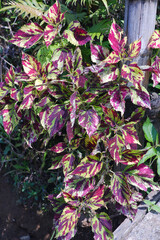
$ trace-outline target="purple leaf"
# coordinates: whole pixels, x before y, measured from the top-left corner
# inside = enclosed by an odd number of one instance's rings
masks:
[[[68,121],[67,124],[66,128],[67,134],[67,135],[69,142],[69,144],[74,137],[73,129],[70,121]]]
[[[52,41],[53,41],[58,33],[58,29],[51,25],[47,25],[44,30],[44,39],[47,47],[51,45]]]
[[[117,123],[121,123],[120,117],[119,115],[114,109],[105,107],[106,106],[102,106],[102,110],[103,108],[105,122],[112,127],[115,127]]]
[[[15,107],[15,103],[11,103],[13,104],[6,104],[4,108],[3,109],[2,111],[1,109],[1,115],[3,115],[3,124],[4,128],[8,135],[9,134],[14,130],[14,129],[17,125],[18,124],[21,117],[20,114],[21,116],[20,112],[18,115]]]
[[[59,143],[53,146],[50,150],[57,153],[61,153],[66,150],[67,146],[64,142],[59,142]]]
[[[154,88],[159,82],[160,84],[160,59],[157,55],[155,59],[155,60],[152,65],[152,72],[153,70],[152,74],[153,86]]]
[[[99,117],[96,111],[93,108],[86,111],[84,110],[81,110],[79,113],[79,125],[84,128],[86,129],[87,133],[89,136],[90,138],[98,128],[99,124]]]
[[[137,150],[128,149],[124,150],[121,154],[121,156],[120,163],[121,163],[125,165],[130,165],[137,164],[142,158],[146,152],[147,151]]]
[[[22,62],[23,68],[26,74],[29,76],[30,80],[34,79],[32,80],[34,80],[39,77],[40,77],[40,73],[42,68],[40,62],[38,60],[31,56],[25,53],[22,53]]]
[[[149,40],[148,48],[160,48],[160,30],[155,30],[151,37],[150,42]]]
[[[71,174],[71,177],[67,178],[65,184],[66,184],[65,191],[69,192],[73,197],[82,197],[87,195],[90,191],[94,189],[95,185],[95,179],[94,177],[87,179],[81,178],[78,176],[74,175],[72,176]]]
[[[94,239],[97,240],[113,240],[112,226],[111,221],[107,213],[101,212],[100,214],[96,214],[92,219],[91,225],[92,229],[92,231],[94,234]]]
[[[115,161],[118,164],[121,160],[120,152],[121,152],[122,147],[124,147],[124,141],[121,135],[116,134],[115,136],[109,139],[108,138],[107,144],[108,142],[108,149],[112,157]]]
[[[127,39],[125,36],[122,40],[123,33],[124,34],[122,29],[118,26],[114,20],[113,23],[112,23],[108,39],[111,45],[112,49],[120,53],[124,48],[126,44],[127,40]]]
[[[111,95],[110,102],[113,107],[116,111],[120,111],[121,113],[121,115],[123,115],[125,110],[125,97],[129,94],[130,90],[127,86],[121,85],[123,86],[119,85],[121,86],[116,86],[113,90],[109,90],[109,95]]]
[[[81,27],[79,22],[77,21],[73,21],[75,22],[70,23],[69,28],[68,30],[65,30],[63,34],[64,38],[65,38],[71,43],[76,46],[83,45],[90,41],[91,40],[91,36]]]
[[[129,45],[129,48],[127,54],[128,52],[128,57],[133,58],[137,57],[138,56],[141,49],[141,39],[139,39],[135,41]]]
[[[148,91],[144,88],[146,87],[141,86],[141,90],[135,89],[130,89],[131,91],[130,90],[131,95],[131,99],[134,104],[139,106],[151,109],[150,98]]]
[[[56,3],[54,4],[49,8],[47,16],[45,15],[42,16],[43,20],[48,23],[53,25],[57,25],[57,24],[61,23],[64,18],[64,13],[61,13],[61,11],[60,4],[58,0],[56,0]]]
[[[91,58],[92,62],[97,63],[99,63],[105,59],[109,55],[109,51],[108,49],[98,45],[90,44],[91,54]]]
[[[77,209],[69,205],[65,207],[59,219],[58,226],[58,231],[56,237],[64,236],[74,229],[76,227],[78,220],[78,219],[80,216],[80,214]]]
[[[103,162],[100,162],[98,157],[90,155],[91,156],[86,157],[83,159],[82,159],[80,163],[75,169],[72,173],[72,175],[77,175],[85,178],[89,178],[96,175],[102,168],[103,164]]]
[[[6,84],[11,87],[13,87],[14,80],[15,78],[15,73],[13,68],[12,65],[6,75],[5,80]]]
[[[29,23],[21,27],[20,31],[19,29],[18,31],[9,42],[10,42],[18,46],[18,47],[25,48],[29,48],[36,44],[39,39],[43,36],[43,30],[39,24],[37,23],[32,23],[34,22],[30,23]]]
[[[49,109],[49,112],[47,118],[48,119],[47,122],[47,128],[49,133],[51,137],[62,129],[64,125],[68,114],[67,115],[67,110],[65,110],[65,107],[61,105],[57,105],[53,106],[53,107]]]
[[[68,176],[66,175],[73,170],[75,160],[75,156],[72,154],[65,154],[62,159],[63,170],[64,176]]]
[[[131,189],[128,182],[127,181],[128,179],[124,174],[120,172],[115,172],[117,173],[114,173],[111,179],[111,190],[113,194],[116,201],[123,206],[125,206],[129,204],[131,197],[132,194]]]
[[[143,85],[142,84],[144,77],[143,71],[140,69],[136,63],[131,63],[129,66],[124,64],[123,65],[121,71],[121,76],[129,81],[137,88],[139,88],[139,85]]]

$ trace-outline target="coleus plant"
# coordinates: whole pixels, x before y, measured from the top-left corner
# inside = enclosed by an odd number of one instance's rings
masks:
[[[57,196],[53,195],[48,196],[53,206],[55,221],[55,237],[59,240],[69,240],[75,236],[79,219],[82,214],[86,215],[89,219],[95,240],[113,239],[112,226],[111,220],[108,214],[107,206],[111,199],[118,211],[133,220],[137,210],[137,203],[143,199],[142,191],[159,189],[158,185],[153,181],[154,175],[151,169],[143,163],[139,164],[147,150],[138,148],[140,144],[135,126],[144,116],[145,108],[151,108],[149,94],[143,86],[144,73],[133,59],[138,56],[141,48],[141,39],[137,40],[128,46],[127,39],[122,29],[113,20],[108,39],[113,50],[109,52],[106,48],[93,43],[91,37],[78,21],[73,21],[65,31],[65,15],[61,12],[60,3],[57,1],[42,17],[44,21],[41,25],[33,22],[25,25],[14,35],[10,42],[20,47],[27,49],[38,43],[44,44],[48,47],[56,41],[60,42],[60,47],[55,48],[50,62],[43,64],[35,57],[22,52],[22,65],[24,69],[20,72],[15,72],[12,66],[0,86],[0,93],[1,113],[5,130],[9,135],[19,123],[26,141],[30,148],[34,142],[41,141],[45,150],[57,155],[53,159],[51,170],[62,168],[64,176],[63,188]],[[153,72],[153,80],[156,85],[160,78],[160,62],[157,56],[155,62],[148,70]],[[160,47],[159,41],[160,33],[155,31],[148,46],[153,48]],[[85,45],[90,48],[91,62],[84,62],[81,46]],[[130,116],[125,117],[127,97],[136,107]],[[122,171],[118,170],[119,165],[124,166]]]

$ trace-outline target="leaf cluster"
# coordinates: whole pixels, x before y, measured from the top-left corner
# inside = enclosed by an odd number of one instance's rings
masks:
[[[144,74],[142,70],[133,59],[138,56],[141,48],[141,38],[127,46],[127,39],[121,27],[113,20],[110,28],[109,35],[105,32],[109,42],[111,51],[102,45],[95,44],[91,33],[81,26],[79,21],[72,21],[66,27],[65,18],[65,13],[61,11],[61,6],[58,0],[55,4],[42,14],[43,24],[36,22],[30,22],[21,27],[14,35],[10,42],[23,49],[22,58],[22,72],[17,72],[11,67],[6,75],[5,80],[0,86],[0,99],[1,107],[0,112],[3,117],[4,130],[10,135],[20,121],[23,136],[29,148],[37,144],[42,151],[49,152],[51,159],[50,170],[62,169],[64,178],[63,187],[58,195],[52,194],[48,196],[55,212],[55,238],[69,240],[76,235],[78,221],[81,215],[87,213],[91,219],[91,226],[95,239],[113,239],[112,226],[107,207],[108,203],[112,200],[118,210],[126,216],[133,219],[137,211],[137,203],[143,199],[142,191],[146,192],[150,189],[159,191],[159,186],[154,181],[154,174],[151,168],[145,164],[144,158],[148,149],[140,149],[136,146],[140,144],[135,126],[143,117],[146,108],[151,108],[149,92],[143,87]],[[155,85],[159,82],[159,58],[156,57],[151,67],[147,66],[144,70],[152,72]],[[154,48],[159,48],[159,31],[155,30],[147,47]],[[130,116],[126,117],[126,101],[128,97],[135,106],[135,109]],[[152,127],[148,134],[146,130],[146,137],[150,142],[152,135]],[[26,53],[26,49],[34,48],[34,56]],[[120,167],[122,164],[124,171],[115,170],[115,166]],[[90,54],[86,57],[84,53],[86,50]],[[42,47],[36,49],[37,44]],[[45,165],[45,158],[41,166]],[[105,30],[109,27],[107,22]]]

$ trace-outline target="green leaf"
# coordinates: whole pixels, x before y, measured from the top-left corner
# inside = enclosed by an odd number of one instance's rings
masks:
[[[160,206],[156,205],[153,205],[152,208],[152,210],[154,210],[159,213],[160,213]]]
[[[143,129],[146,140],[150,142],[154,143],[154,142],[156,139],[157,132],[155,128],[148,117],[147,118],[143,125]]]
[[[149,210],[154,210],[159,213],[160,213],[160,206],[159,206],[155,204],[156,202],[157,201],[144,200],[144,203],[148,205],[149,206]]]
[[[149,206],[153,206],[156,202],[155,201],[145,200],[144,199],[144,203],[148,205]]]
[[[109,14],[110,16],[108,4],[106,0],[102,0],[102,1],[104,4],[106,8],[108,16]]]
[[[152,148],[150,148],[139,162],[138,165],[142,164],[143,163],[154,156],[158,155],[157,154],[156,150],[153,146]]]
[[[158,147],[156,148],[157,152],[157,172],[160,177],[160,147]]]

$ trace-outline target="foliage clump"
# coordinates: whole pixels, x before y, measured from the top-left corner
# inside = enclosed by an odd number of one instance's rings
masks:
[[[61,5],[57,0],[54,5],[50,7],[48,11],[42,14],[43,23],[31,22],[21,27],[13,37],[10,42],[24,49],[22,56],[22,64],[23,68],[22,72],[17,72],[11,67],[5,78],[5,82],[0,84],[0,90],[1,113],[5,130],[9,135],[20,122],[23,135],[29,147],[38,142],[41,149],[53,153],[52,162],[50,170],[62,168],[64,179],[63,187],[58,195],[53,194],[48,197],[52,204],[55,212],[55,233],[57,239],[69,240],[76,235],[78,220],[82,214],[86,214],[90,217],[92,230],[94,234],[94,239],[113,239],[112,226],[111,220],[107,212],[107,205],[112,200],[118,211],[133,220],[137,210],[137,203],[143,199],[142,191],[146,191],[149,189],[156,190],[160,187],[153,181],[154,175],[152,169],[141,161],[147,150],[136,148],[140,144],[135,126],[143,117],[146,108],[150,109],[150,97],[143,85],[144,73],[133,59],[139,55],[141,47],[141,40],[139,39],[127,46],[127,38],[119,25],[113,19],[108,38],[112,51],[102,46],[94,44],[93,38],[81,25],[77,20],[70,23],[67,28],[64,23],[65,15],[61,11]],[[152,66],[145,69],[153,72],[153,80],[155,85],[159,82],[160,66],[160,60],[157,56]],[[159,31],[155,31],[148,46],[154,48],[159,48]],[[130,116],[125,117],[126,101],[128,97],[136,107]],[[32,56],[26,53],[26,49],[33,47],[38,43],[43,47],[38,49],[37,56]],[[43,56],[43,50],[52,52],[49,57],[46,53],[45,60]],[[90,50],[90,55],[86,58],[84,52]],[[122,165],[123,171],[117,170]]]

